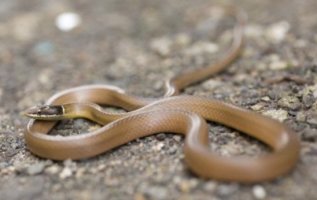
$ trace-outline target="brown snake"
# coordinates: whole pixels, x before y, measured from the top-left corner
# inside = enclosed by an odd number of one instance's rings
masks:
[[[63,91],[50,98],[45,106],[36,106],[26,111],[26,115],[39,120],[30,119],[25,134],[26,142],[29,150],[38,156],[55,160],[74,159],[83,159],[97,155],[141,137],[163,132],[183,134],[185,138],[184,150],[185,160],[191,170],[201,177],[228,181],[251,182],[270,180],[287,173],[294,167],[299,156],[300,144],[298,137],[288,128],[280,122],[247,110],[215,100],[192,96],[178,95],[180,91],[187,86],[203,80],[223,70],[238,57],[243,45],[243,29],[245,22],[245,14],[238,9],[226,8],[227,13],[234,16],[237,21],[234,29],[232,44],[227,54],[214,64],[207,67],[185,72],[167,81],[165,97],[157,99],[147,99],[125,94],[120,88],[102,85],[92,85],[79,87]],[[208,134],[208,127],[205,120],[216,122],[243,132],[261,141],[271,147],[271,152],[255,157],[224,157],[212,152],[209,147]],[[86,118],[104,126],[98,130],[84,134],[64,137],[49,135],[49,131],[55,126],[57,120],[68,118],[77,118],[79,117]],[[122,108],[129,112],[120,114],[108,113],[96,104],[113,106]]]

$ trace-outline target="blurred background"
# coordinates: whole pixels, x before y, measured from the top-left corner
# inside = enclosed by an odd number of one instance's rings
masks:
[[[317,62],[316,58],[317,28],[317,0],[283,0],[277,1],[243,0],[239,1],[175,0],[80,0],[76,1],[32,0],[1,0],[0,5],[0,193],[3,199],[177,199],[303,199],[314,199],[317,195],[315,188],[317,177],[315,167],[317,163]],[[163,95],[165,80],[186,69],[203,67],[222,56],[230,44],[234,19],[223,14],[221,4],[235,5],[245,10],[249,17],[245,32],[247,42],[242,57],[223,73],[199,84],[187,88],[183,93],[217,99],[259,112],[284,122],[297,132],[303,143],[300,162],[292,173],[275,181],[251,185],[244,185],[201,179],[190,172],[183,161],[182,147],[183,139],[179,136],[162,134],[135,141],[92,159],[81,161],[56,162],[40,159],[26,150],[22,133],[28,120],[19,113],[30,106],[43,103],[54,93],[72,87],[88,84],[107,84],[121,87],[129,93],[146,97],[158,97]],[[210,141],[213,150],[225,156],[244,155],[254,156],[268,151],[264,145],[233,130],[211,123]],[[62,135],[77,134],[99,127],[84,120],[61,122],[55,131]]]

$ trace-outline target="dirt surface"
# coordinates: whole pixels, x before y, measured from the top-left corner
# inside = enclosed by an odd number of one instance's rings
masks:
[[[218,17],[219,9],[209,9],[213,4],[206,0],[185,1],[181,0],[170,1],[166,0],[152,1],[145,0],[41,1],[5,0],[0,2],[0,193],[0,199],[133,199],[137,200],[152,199],[286,199],[317,199],[317,193],[317,62],[316,58],[317,50],[317,0],[293,0],[269,1],[251,0],[239,1],[238,5],[248,13],[249,21],[246,30],[247,43],[243,54],[240,59],[224,72],[200,84],[187,88],[184,92],[188,94],[217,99],[265,114],[282,121],[296,131],[302,142],[301,157],[295,169],[289,174],[274,181],[250,185],[204,180],[191,173],[184,162],[182,150],[183,138],[169,134],[162,134],[137,140],[96,157],[86,160],[57,162],[38,158],[30,153],[25,146],[23,134],[27,119],[21,116],[20,112],[31,106],[42,103],[53,94],[64,89],[85,84],[108,84],[122,87],[130,93],[147,97],[157,97],[163,95],[163,81],[184,69],[204,66],[223,54],[230,41],[233,21],[230,17]],[[225,156],[244,155],[254,156],[267,152],[267,148],[258,142],[235,131],[210,122],[210,141],[212,149]],[[82,133],[97,126],[83,120],[63,121],[53,132],[66,135]],[[55,24],[56,17],[63,12],[73,12],[78,14],[81,20],[77,27],[69,31],[62,31]],[[232,4],[236,1],[225,1]]]

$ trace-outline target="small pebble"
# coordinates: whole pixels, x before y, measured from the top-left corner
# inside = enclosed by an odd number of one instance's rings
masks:
[[[86,171],[86,169],[84,168],[78,168],[80,169],[76,170],[75,177],[77,178],[81,178]]]
[[[316,98],[317,100],[317,84],[315,84],[315,85],[311,87],[314,98]]]
[[[261,104],[256,104],[252,106],[251,105],[251,109],[255,111],[258,111],[260,110],[265,106]]]
[[[42,163],[37,163],[32,165],[28,167],[27,166],[26,173],[29,175],[34,175],[42,173],[43,169],[44,171],[45,165]]]
[[[166,138],[166,134],[162,133],[155,135],[156,139],[160,141],[162,141]]]
[[[106,165],[104,164],[100,164],[100,166],[99,164],[97,168],[98,170],[99,171],[103,171],[106,167]]]
[[[182,180],[178,185],[178,186],[180,190],[181,191],[185,193],[188,193],[189,192],[198,185],[198,181],[196,179],[193,179],[189,180]]]
[[[209,191],[207,192],[211,192],[215,191],[216,187],[217,187],[217,183],[213,181],[208,181],[204,186],[204,190]]]
[[[274,119],[278,120],[282,122],[287,119],[288,115],[288,112],[282,109],[277,109],[279,110],[271,109],[273,110],[268,110],[263,112],[264,115],[272,117]]]
[[[113,166],[117,165],[121,165],[122,163],[122,161],[120,160],[114,160],[110,161],[109,165],[113,165]]]
[[[188,182],[189,181],[184,181],[180,182],[180,184],[178,186],[180,190],[181,191],[186,193],[190,191],[190,186]]]
[[[243,151],[239,145],[238,145],[234,142],[230,142],[222,146],[220,153],[225,156],[236,155],[242,152]]]
[[[72,171],[69,167],[65,167],[59,175],[59,176],[61,179],[65,179],[71,176],[72,176]]]
[[[14,166],[10,166],[6,168],[0,170],[0,175],[9,174],[14,173],[12,172],[17,171],[19,170],[14,167]]]
[[[173,138],[175,141],[180,142],[182,139],[183,138],[179,135],[174,135]]]
[[[46,173],[51,174],[53,175],[58,173],[60,171],[60,167],[56,165],[52,165],[52,166],[47,167],[45,170]]]
[[[177,152],[178,148],[179,147],[174,146],[170,146],[167,151],[168,154],[171,155],[175,154]]]
[[[63,164],[65,164],[63,165],[67,167],[74,168],[75,170],[76,166],[76,162],[72,161],[74,160],[68,159],[66,160],[64,160]]]
[[[164,143],[163,142],[159,142],[159,143],[154,146],[153,145],[153,150],[158,151],[159,151],[164,147]]]
[[[276,60],[278,61],[275,61],[271,63],[270,62],[269,68],[272,70],[280,70],[284,69],[288,67],[288,64],[284,61],[280,60]]]
[[[284,96],[288,95],[284,93],[286,92],[282,91],[282,89],[274,89],[276,88],[272,89],[268,91],[268,95],[271,100],[276,100],[280,99],[284,94]]]
[[[299,122],[305,122],[306,120],[306,112],[298,112],[296,116],[296,120]]]
[[[305,107],[308,108],[312,106],[316,100],[316,99],[313,95],[312,93],[307,93],[303,95],[302,100],[304,104]]]
[[[309,124],[316,125],[317,125],[317,113],[313,112],[314,113],[309,113],[307,116],[306,120]]]
[[[266,197],[266,193],[265,189],[261,186],[259,185],[255,185],[252,190],[253,192],[254,197],[257,199],[264,199]]]
[[[260,99],[266,102],[269,102],[271,100],[269,96],[265,96]]]
[[[88,132],[92,132],[95,131],[101,127],[101,126],[97,124],[95,125],[89,126],[88,131]]]
[[[278,43],[284,40],[284,39],[288,32],[290,28],[290,24],[286,21],[282,21],[280,22],[275,23],[271,25],[270,25],[266,32],[266,36],[270,41],[274,43]]]
[[[278,105],[284,108],[288,108],[292,110],[296,110],[300,108],[301,106],[301,104],[298,98],[294,96],[286,96],[282,97],[278,102]]]
[[[302,133],[301,137],[304,141],[313,142],[317,141],[317,129],[306,128]]]
[[[76,13],[70,12],[66,12],[58,15],[55,21],[55,25],[57,26],[59,30],[66,32],[73,30],[75,28],[80,25],[81,21],[81,20],[80,16]]]
[[[311,106],[311,110],[316,113],[317,113],[317,101]]]

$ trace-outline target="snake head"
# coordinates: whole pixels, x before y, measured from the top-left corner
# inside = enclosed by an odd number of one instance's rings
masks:
[[[39,106],[35,106],[30,108],[23,112],[23,115],[34,119],[45,120],[57,120],[61,118],[61,117],[64,113],[64,109],[62,105],[41,105]]]

